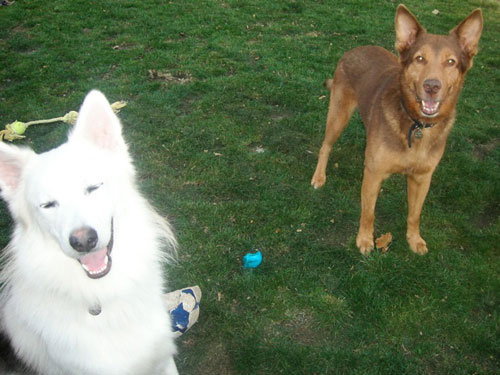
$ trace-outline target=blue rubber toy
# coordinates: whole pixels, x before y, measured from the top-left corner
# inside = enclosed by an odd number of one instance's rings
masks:
[[[250,253],[246,254],[243,258],[243,264],[244,268],[255,268],[259,266],[261,264],[262,260],[262,255],[260,251],[255,252],[257,253]]]

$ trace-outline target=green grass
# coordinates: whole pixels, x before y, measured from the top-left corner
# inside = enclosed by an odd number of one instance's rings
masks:
[[[97,87],[112,100],[128,100],[128,105],[120,115],[137,166],[142,190],[175,225],[180,245],[179,263],[168,268],[171,289],[198,284],[204,292],[199,323],[179,339],[178,366],[182,374],[492,374],[500,373],[500,116],[496,105],[500,102],[499,5],[497,1],[442,1],[437,4],[411,0],[406,3],[430,32],[446,33],[476,7],[484,8],[485,28],[473,69],[469,73],[458,106],[458,118],[435,176],[422,214],[422,231],[431,251],[424,258],[410,253],[405,240],[406,216],[406,183],[400,175],[386,181],[377,206],[376,235],[391,231],[395,239],[388,253],[362,257],[354,246],[359,216],[364,142],[364,130],[357,114],[332,151],[326,187],[316,192],[309,185],[322,139],[328,102],[322,84],[344,52],[359,45],[374,44],[393,50],[395,1],[222,1],[208,0],[156,1],[53,1],[17,0],[11,7],[0,7],[0,123],[55,117],[79,107],[86,92]],[[65,141],[66,124],[31,127],[22,143],[42,152]],[[255,249],[263,250],[264,264],[252,271],[242,269],[241,256]],[[0,213],[1,245],[6,244],[12,223],[3,204]],[[152,79],[149,70],[170,74],[188,82]],[[437,6],[440,15],[431,14]]]

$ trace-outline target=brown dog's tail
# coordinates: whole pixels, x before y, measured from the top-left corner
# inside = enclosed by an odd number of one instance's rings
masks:
[[[333,85],[333,79],[331,78],[329,79],[327,79],[324,83],[324,87],[329,90],[331,90]]]

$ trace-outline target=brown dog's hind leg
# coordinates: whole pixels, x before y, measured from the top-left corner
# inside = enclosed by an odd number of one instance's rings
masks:
[[[428,249],[425,241],[420,234],[420,219],[422,207],[430,186],[432,172],[419,175],[409,175],[407,180],[408,188],[408,207],[407,230],[407,241],[412,251],[418,254],[423,255],[427,253]]]
[[[351,116],[357,105],[354,91],[348,81],[342,68],[342,63],[340,62],[335,72],[333,80],[327,81],[327,86],[330,90],[330,100],[325,133],[325,137],[320,150],[316,169],[311,181],[311,185],[316,189],[321,187],[325,184],[326,178],[326,169],[330,152],[333,145],[336,141],[347,124]]]

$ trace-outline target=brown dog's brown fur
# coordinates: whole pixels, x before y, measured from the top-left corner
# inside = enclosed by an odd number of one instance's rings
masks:
[[[362,254],[368,254],[373,248],[374,211],[382,181],[394,173],[407,174],[408,193],[407,241],[412,251],[419,254],[427,254],[427,246],[420,234],[420,216],[422,207],[430,185],[432,175],[444,152],[446,141],[455,119],[455,108],[467,71],[472,67],[472,60],[476,53],[483,23],[481,10],[477,9],[447,35],[429,35],[403,4],[397,8],[395,20],[397,57],[383,48],[372,46],[359,47],[348,52],[339,60],[333,79],[326,81],[331,94],[325,136],[319,155],[318,163],[311,184],[316,188],[323,186],[326,180],[326,168],[331,148],[348,122],[354,110],[358,108],[365,125],[367,139],[361,197],[361,212],[360,225],[356,243]],[[427,125],[420,130],[410,131],[415,119]]]

